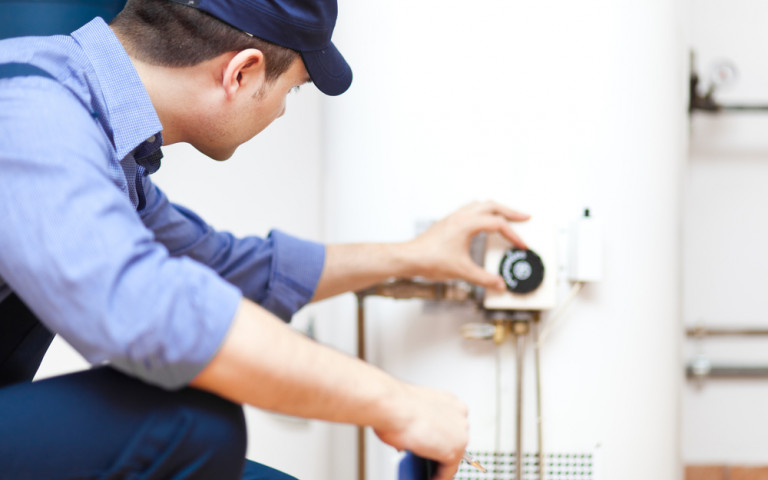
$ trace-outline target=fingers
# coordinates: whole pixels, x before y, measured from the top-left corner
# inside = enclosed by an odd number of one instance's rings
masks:
[[[487,201],[483,202],[476,202],[469,205],[480,213],[489,213],[494,215],[498,215],[509,221],[525,221],[530,219],[530,215],[525,213],[519,212],[507,206],[494,201]]]
[[[493,201],[468,203],[450,215],[435,223],[408,244],[408,256],[416,267],[412,270],[418,270],[417,274],[433,280],[443,280],[460,278],[492,290],[501,290],[505,288],[502,278],[493,272],[486,272],[469,258],[469,249],[473,237],[482,232],[499,234],[518,249],[529,249],[526,243],[510,225],[510,221],[524,221],[531,217]]]
[[[454,477],[458,470],[461,461],[455,463],[449,464],[444,464],[442,463],[438,465],[437,471],[435,475],[432,480],[450,480]]]
[[[476,227],[477,231],[494,232],[500,233],[505,238],[515,246],[522,249],[528,249],[527,245],[517,233],[512,229],[507,220],[497,216],[486,216],[480,218]]]
[[[514,245],[519,248],[524,249],[528,249],[527,245],[517,233],[506,223],[498,230],[504,237]]]
[[[476,222],[475,227],[475,233],[480,231],[491,232],[498,232],[515,246],[522,249],[528,249],[527,245],[522,239],[509,225],[510,221],[518,222],[530,219],[530,215],[525,213],[519,212],[497,202],[491,201],[473,202],[460,209],[473,216]]]
[[[499,275],[494,274],[487,271],[483,268],[473,263],[465,268],[465,277],[470,282],[488,289],[499,291],[503,291],[506,287],[503,278]]]

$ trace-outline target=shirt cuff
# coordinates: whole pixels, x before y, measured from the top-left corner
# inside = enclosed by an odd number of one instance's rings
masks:
[[[274,251],[271,266],[268,290],[260,305],[285,321],[290,321],[293,314],[309,302],[313,297],[324,266],[325,258],[325,245],[293,237],[278,230],[273,230],[268,237],[272,240]]]

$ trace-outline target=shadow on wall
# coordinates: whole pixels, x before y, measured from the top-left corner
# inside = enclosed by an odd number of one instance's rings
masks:
[[[126,0],[86,0],[28,1],[0,1],[0,39],[21,36],[68,34],[98,16],[109,22],[125,6]]]

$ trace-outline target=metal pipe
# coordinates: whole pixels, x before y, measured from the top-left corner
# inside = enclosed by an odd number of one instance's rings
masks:
[[[516,447],[515,480],[522,480],[523,465],[522,442],[522,390],[523,386],[522,381],[525,343],[525,334],[518,328],[513,328],[513,331],[516,336],[516,367],[517,372],[516,385]]]
[[[357,292],[358,297],[363,296],[377,296],[404,299],[411,299],[416,298],[432,300],[464,301],[472,299],[475,287],[463,282],[433,282],[420,280],[400,279],[395,279],[390,281],[378,284]]]
[[[736,111],[757,112],[761,112],[768,111],[768,105],[737,105],[739,104],[724,105],[720,104],[717,111]]]
[[[358,358],[364,361],[366,357],[365,344],[365,311],[364,304],[365,296],[357,293],[357,354]],[[358,480],[366,480],[366,444],[365,440],[366,432],[364,426],[357,426],[357,449],[358,471]]]
[[[540,348],[539,341],[540,325],[541,327],[538,314],[534,323],[532,332],[534,349],[535,371],[536,378],[537,426],[538,458],[538,480],[544,480],[545,471],[544,466],[543,439],[542,416],[541,374],[540,359]]]
[[[757,104],[753,105],[735,104],[722,104],[716,103],[714,99],[707,97],[700,97],[690,104],[689,109],[690,112],[697,111],[713,114],[731,112],[758,113],[768,112],[768,105],[761,105]]]
[[[743,328],[723,327],[708,327],[698,326],[686,329],[686,336],[691,337],[720,336],[768,336],[768,329]]]
[[[500,345],[496,345],[495,366],[496,370],[495,381],[495,410],[494,453],[495,454],[501,453],[501,420],[502,412],[501,408],[502,400],[502,377],[501,373],[502,367],[502,350]]]
[[[686,376],[690,379],[719,378],[768,378],[768,366],[736,366],[710,365],[706,370],[697,365],[689,364],[686,368]]]
[[[695,56],[692,51],[690,57],[689,90],[689,105],[688,110],[690,114],[696,111],[708,113],[737,112],[754,112],[759,113],[764,112],[768,112],[768,105],[764,104],[754,104],[750,105],[744,104],[720,104],[714,99],[714,95],[719,85],[712,84],[704,95],[699,94],[698,89],[700,78],[694,68]]]

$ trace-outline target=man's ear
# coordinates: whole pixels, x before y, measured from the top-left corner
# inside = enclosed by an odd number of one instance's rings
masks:
[[[247,88],[250,91],[258,91],[266,81],[265,72],[265,62],[263,53],[257,49],[247,49],[239,52],[234,55],[225,66],[222,81],[222,85],[225,90],[227,97],[231,98],[243,88]]]

